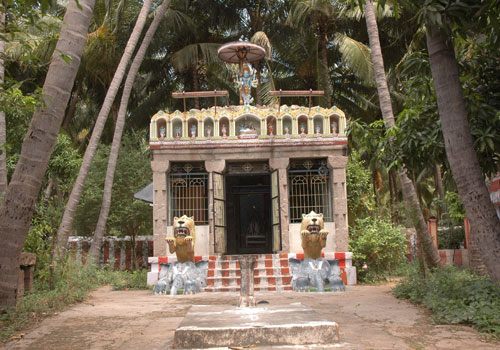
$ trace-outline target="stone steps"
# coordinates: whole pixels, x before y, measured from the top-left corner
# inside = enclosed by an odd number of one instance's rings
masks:
[[[287,254],[252,254],[257,259],[254,271],[254,287],[256,291],[261,290],[291,290],[291,272],[289,266],[289,258],[295,258],[300,260],[304,259],[303,254],[297,253],[291,253]],[[209,256],[195,256],[195,262],[202,260],[208,261],[207,284],[205,291],[213,292],[228,291],[239,291],[240,277],[240,270],[236,255],[211,255]],[[352,253],[323,253],[324,257],[329,260],[334,259],[339,260],[339,266],[343,272],[341,276],[346,284],[356,284],[356,272],[354,267],[352,267]],[[151,272],[148,273],[148,284],[153,285],[158,279],[162,264],[170,263],[176,261],[175,255],[167,257],[152,257],[148,259],[151,264]]]
[[[260,254],[255,255],[256,261],[254,272],[254,288],[256,291],[263,290],[280,290],[291,289],[291,278],[287,254]],[[207,286],[204,290],[208,292],[227,291],[239,291],[240,281],[240,271],[237,256],[226,255],[209,260],[209,267],[207,273]]]

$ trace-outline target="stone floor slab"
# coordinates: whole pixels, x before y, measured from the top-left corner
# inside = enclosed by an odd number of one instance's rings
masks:
[[[193,305],[180,325],[175,332],[174,349],[210,348],[224,346],[279,345],[332,344],[339,342],[339,328],[337,323],[326,319],[311,308],[300,303],[293,303],[284,305],[268,305],[251,308],[240,308],[228,305]]]

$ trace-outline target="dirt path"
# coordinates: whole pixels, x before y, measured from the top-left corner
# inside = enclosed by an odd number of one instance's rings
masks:
[[[191,304],[237,304],[238,293],[204,293],[193,296],[154,296],[148,291],[112,291],[108,288],[103,288],[94,292],[88,300],[42,322],[35,328],[27,332],[23,338],[3,345],[5,349],[31,349],[35,350],[50,349],[78,350],[83,349],[139,349],[150,350],[171,348],[174,332],[188,310]],[[302,302],[339,324],[341,343],[334,348],[347,349],[472,349],[476,350],[499,349],[500,343],[484,342],[474,329],[464,326],[448,326],[434,325],[425,311],[405,301],[398,300],[391,295],[390,286],[353,286],[344,293],[319,293],[269,292],[256,294],[257,300],[266,300],[273,304],[283,304],[293,302]]]

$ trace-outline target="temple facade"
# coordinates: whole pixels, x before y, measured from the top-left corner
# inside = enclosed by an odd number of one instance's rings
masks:
[[[317,107],[282,106],[278,108],[241,105],[171,113],[159,112],[152,117],[150,127],[150,146],[152,154],[153,184],[154,256],[169,256],[165,241],[166,236],[171,236],[173,217],[185,215],[193,216],[196,224],[195,253],[200,256],[223,254],[248,254],[301,253],[300,230],[302,215],[313,211],[324,214],[325,228],[330,231],[325,252],[347,252],[348,244],[346,184],[347,140],[345,133],[346,121],[344,113],[336,107],[328,109]]]

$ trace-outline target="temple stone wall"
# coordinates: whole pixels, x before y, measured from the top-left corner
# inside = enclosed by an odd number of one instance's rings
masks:
[[[347,156],[336,155],[328,157],[328,166],[332,169],[333,185],[333,193],[334,219],[336,226],[335,235],[336,251],[341,252],[348,252],[348,229],[347,206],[346,172],[345,169],[347,162]]]
[[[278,147],[258,141],[255,145],[225,145],[228,147],[217,147],[195,148],[191,146],[171,148],[161,146],[157,149],[152,149],[153,158],[152,162],[154,201],[153,209],[154,231],[154,256],[164,256],[168,253],[165,238],[167,234],[171,234],[171,228],[167,224],[167,178],[170,162],[195,162],[204,161],[206,169],[209,175],[209,225],[197,226],[196,255],[209,255],[214,254],[213,199],[213,191],[212,186],[213,172],[224,172],[226,163],[234,161],[248,161],[268,159],[270,168],[278,171],[279,183],[282,244],[282,253],[301,252],[300,241],[300,224],[289,224],[288,179],[287,169],[291,158],[328,158],[328,166],[331,170],[333,195],[331,199],[334,212],[334,222],[326,223],[326,227],[330,232],[325,251],[348,252],[347,202],[346,181],[345,167],[348,159],[345,155],[346,146],[345,141],[332,141],[327,142],[323,140],[316,143],[311,142],[296,144],[292,142],[288,147]]]

